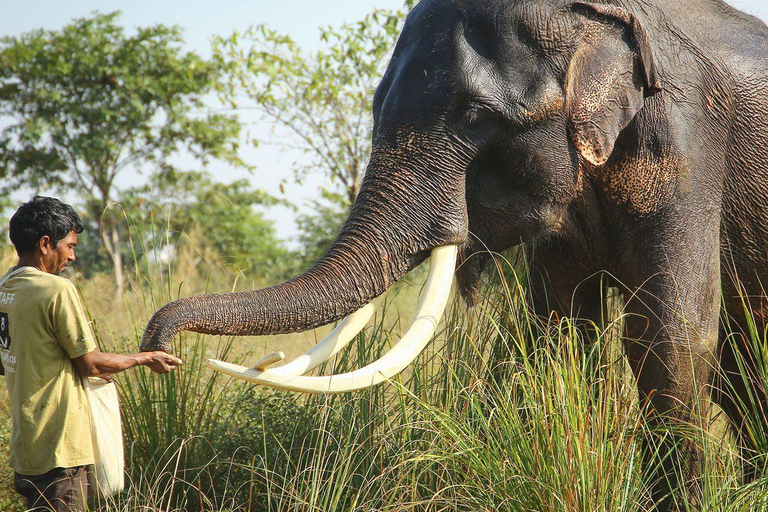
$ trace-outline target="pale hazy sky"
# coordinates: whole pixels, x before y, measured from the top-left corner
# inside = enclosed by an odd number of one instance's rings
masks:
[[[209,36],[230,34],[234,29],[242,30],[252,24],[267,23],[281,31],[289,33],[303,44],[313,44],[317,41],[318,27],[356,21],[375,7],[395,9],[404,5],[402,0],[184,0],[0,0],[2,7],[0,19],[0,34],[17,34],[40,27],[58,28],[73,18],[86,16],[93,11],[110,12],[118,10],[122,12],[122,22],[126,27],[144,26],[156,23],[178,25],[183,28],[190,47],[201,53],[207,53]]]
[[[182,26],[189,48],[204,55],[209,55],[209,38],[214,35],[225,35],[257,23],[267,23],[277,30],[289,34],[304,47],[315,47],[318,43],[319,27],[357,21],[374,8],[398,9],[403,5],[403,0],[167,0],[0,0],[0,35],[17,35],[36,28],[59,28],[73,18],[86,16],[96,10],[103,12],[122,11],[121,23],[129,28],[159,23]],[[291,163],[302,156],[279,154],[274,147],[264,146],[243,156],[258,167],[251,179],[257,186],[277,195],[279,182],[288,174]],[[768,22],[768,0],[735,0],[728,3]],[[295,232],[292,215],[287,209],[276,209],[267,215],[275,220],[280,236],[291,237]],[[317,196],[317,188],[323,184],[317,179],[309,182],[302,187],[291,187],[287,190],[289,199],[295,202]],[[236,172],[215,163],[210,170],[224,179],[244,177],[246,173]]]

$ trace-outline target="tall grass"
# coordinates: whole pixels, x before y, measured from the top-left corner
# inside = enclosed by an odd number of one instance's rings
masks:
[[[649,473],[642,468],[639,441],[651,429],[637,401],[635,386],[616,343],[620,311],[608,312],[604,323],[585,330],[571,319],[537,319],[526,307],[524,280],[507,263],[479,306],[469,310],[455,300],[431,346],[395,382],[357,393],[327,396],[305,396],[252,387],[213,374],[201,365],[206,357],[255,358],[258,347],[243,351],[244,340],[185,335],[174,348],[186,361],[184,369],[163,378],[142,371],[126,374],[121,383],[131,487],[122,497],[99,505],[104,510],[267,510],[271,511],[414,510],[606,511],[651,510]],[[768,504],[768,483],[763,477],[747,487],[739,484],[740,461],[731,439],[720,431],[692,428],[683,433],[703,449],[702,510],[752,510]],[[418,281],[405,284],[349,349],[319,371],[339,373],[357,368],[382,355],[400,331],[401,305],[414,301],[421,285]],[[131,314],[138,320],[130,343],[135,344],[151,308],[174,297],[168,282],[178,278],[171,270],[153,285],[147,278],[136,293],[153,295],[130,303],[150,309]],[[207,281],[203,288],[220,287],[223,283]],[[693,510],[697,505],[683,501],[681,507]]]
[[[161,377],[138,368],[118,376],[123,412],[129,487],[122,495],[93,504],[99,510],[125,512],[155,510],[268,511],[415,510],[603,511],[650,510],[650,478],[641,463],[640,440],[651,428],[638,402],[634,384],[618,345],[621,311],[608,306],[604,323],[586,329],[570,319],[538,319],[528,310],[524,277],[518,277],[513,264],[500,260],[499,270],[478,306],[470,310],[457,300],[451,306],[434,341],[407,370],[387,384],[357,393],[327,396],[306,396],[249,386],[211,372],[202,365],[209,356],[241,362],[257,359],[263,351],[288,346],[298,354],[322,334],[252,340],[182,334],[173,349],[186,363],[177,371]],[[146,321],[157,306],[184,294],[244,287],[243,275],[220,268],[198,252],[179,255],[180,266],[149,266],[137,256],[157,249],[141,247],[136,235],[137,269],[125,294],[114,295],[107,280],[79,281],[103,348],[124,352],[135,351]],[[768,480],[762,475],[749,485],[740,484],[741,460],[731,437],[722,428],[708,429],[694,425],[683,433],[703,449],[701,510],[728,511],[768,509]],[[339,373],[361,367],[383,354],[400,333],[423,281],[423,272],[405,282],[350,347],[318,371]],[[765,334],[753,329],[750,341],[767,356]],[[768,437],[756,421],[754,435]],[[696,504],[683,501],[680,508],[693,510]]]
[[[151,507],[217,510],[510,510],[514,511],[651,510],[648,472],[643,470],[639,442],[651,427],[639,407],[634,384],[617,346],[617,313],[585,332],[569,319],[536,319],[526,307],[524,283],[509,267],[479,306],[470,311],[454,302],[434,343],[395,382],[358,393],[329,396],[303,396],[247,387],[243,383],[219,382],[210,389],[239,390],[234,401],[228,393],[218,394],[208,438],[205,464],[194,467],[197,480],[187,478],[187,468],[168,471],[164,487],[150,470],[138,473],[145,485],[138,487],[125,503],[146,504]],[[704,449],[703,510],[748,510],[766,503],[768,484],[763,478],[748,486],[738,485],[740,462],[727,436],[695,428],[684,433]],[[399,330],[397,303],[419,290],[412,283],[342,355],[332,365],[335,373],[352,370],[382,355]],[[182,502],[152,498],[153,492],[165,498],[174,478],[198,493],[194,503],[188,492]],[[197,336],[187,341],[195,351],[214,340]],[[193,448],[177,441],[175,455]],[[137,497],[142,489],[151,489],[148,496]],[[215,378],[204,370],[202,380]],[[148,386],[144,393],[157,393]]]
[[[436,341],[397,382],[354,394],[323,397],[303,397],[257,389],[233,401],[223,394],[212,397],[220,402],[206,405],[212,420],[205,469],[211,481],[226,482],[226,488],[191,485],[199,495],[195,504],[185,495],[184,508],[212,509],[216,506],[247,510],[378,510],[412,508],[428,510],[599,510],[635,509],[645,492],[640,473],[636,439],[642,428],[642,417],[633,405],[634,391],[618,365],[606,360],[602,336],[587,341],[569,320],[543,326],[527,312],[520,285],[491,294],[476,311],[466,311],[458,302],[453,306]],[[351,370],[380,356],[398,329],[384,324],[389,315],[382,314],[371,328],[360,335],[351,348],[334,362],[335,373]],[[133,444],[144,446],[132,455],[151,462],[139,478],[147,483],[159,481],[153,469],[173,440],[158,435],[161,429],[183,432],[167,420],[135,424],[126,431]],[[139,399],[124,402],[151,420],[164,412],[179,421],[187,395],[165,388],[143,377],[130,396],[151,396],[150,403],[160,405],[147,415]],[[202,352],[207,340],[196,336],[184,350]],[[167,487],[175,477],[191,486],[185,472],[166,472]],[[219,383],[206,389],[248,389],[241,384]],[[225,469],[224,480],[211,477]],[[217,421],[223,430],[214,433]],[[193,448],[179,445],[182,452]]]

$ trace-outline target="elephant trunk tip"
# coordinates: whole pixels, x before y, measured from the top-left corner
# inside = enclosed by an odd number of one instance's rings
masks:
[[[149,321],[142,337],[142,341],[140,347],[140,351],[156,351],[158,350],[170,353],[173,337],[184,329],[181,325],[174,321],[178,316],[177,310],[179,301],[175,301],[164,306],[155,313]]]

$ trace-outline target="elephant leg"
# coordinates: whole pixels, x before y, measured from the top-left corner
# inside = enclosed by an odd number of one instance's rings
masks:
[[[677,509],[679,495],[684,489],[695,504],[700,493],[697,480],[700,470],[700,450],[696,441],[696,431],[706,423],[706,390],[711,372],[711,351],[702,343],[698,342],[654,340],[650,342],[631,338],[637,328],[629,328],[629,336],[625,344],[630,366],[637,380],[641,405],[648,414],[650,428],[643,440],[643,454],[647,470],[651,472],[653,483],[653,498],[659,510]],[[662,329],[659,325],[650,327]]]
[[[650,426],[643,440],[643,454],[653,482],[653,498],[658,510],[679,510],[691,505],[695,508],[700,498],[699,478],[701,462],[698,434],[706,426],[709,407],[708,387],[714,366],[719,309],[719,283],[713,271],[686,275],[681,268],[676,273],[657,271],[648,278],[644,286],[629,298],[625,309],[627,313],[625,345],[630,365],[637,381],[641,405],[646,410]],[[688,498],[687,504],[681,499],[684,493]]]

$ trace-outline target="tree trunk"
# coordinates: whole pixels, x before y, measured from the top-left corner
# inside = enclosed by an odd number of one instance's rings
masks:
[[[100,236],[105,251],[112,266],[113,274],[118,295],[122,295],[124,290],[124,280],[122,256],[120,250],[120,236],[117,224],[114,220],[105,218],[107,214],[105,209],[101,217],[97,217]]]

